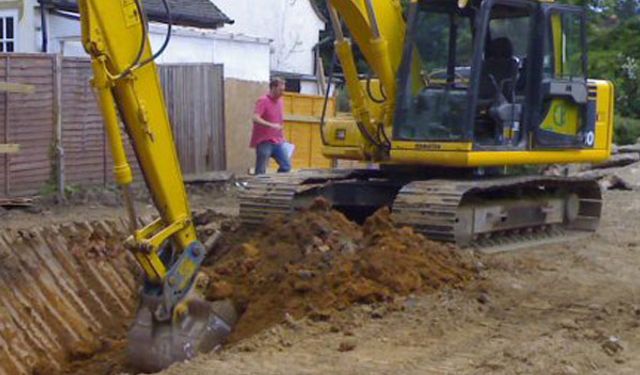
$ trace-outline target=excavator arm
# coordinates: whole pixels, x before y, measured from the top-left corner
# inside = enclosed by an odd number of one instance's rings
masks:
[[[341,19],[349,30],[351,36],[358,45],[370,67],[379,78],[388,98],[394,98],[396,73],[400,66],[406,30],[402,7],[398,0],[386,1],[360,0],[329,0],[330,14],[333,24],[334,30],[338,30],[336,41],[338,45],[351,42],[342,34],[340,22]],[[348,64],[349,56],[343,52],[338,54],[344,66]]]
[[[94,76],[92,82],[98,98],[114,163],[115,180],[122,188],[131,225],[131,235],[126,242],[144,272],[145,282],[138,314],[129,336],[130,361],[142,370],[158,370],[175,361],[186,359],[200,351],[207,351],[220,344],[236,320],[232,307],[213,304],[204,301],[201,290],[205,282],[204,277],[198,271],[206,252],[196,235],[161,87],[148,37],[148,27],[140,0],[79,0],[83,46],[91,57]],[[132,169],[127,159],[119,119],[124,123],[124,130],[129,137],[145,181],[159,214],[159,219],[139,229],[129,188],[133,180]],[[170,10],[165,0],[165,6],[170,16]]]
[[[391,132],[396,93],[396,77],[402,58],[406,28],[401,4],[399,0],[384,1],[362,0],[327,0],[329,13],[336,38],[335,50],[342,66],[347,88],[351,99],[353,116],[364,141],[363,153],[368,160],[385,160],[388,156],[388,145],[380,133]],[[349,35],[358,46],[371,70],[376,77],[377,91],[381,93],[382,100],[371,97],[371,80],[365,83],[360,80],[353,53],[351,39],[345,35],[342,29],[343,23],[349,31]]]

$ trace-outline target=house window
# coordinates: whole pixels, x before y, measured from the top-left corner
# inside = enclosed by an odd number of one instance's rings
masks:
[[[300,79],[296,79],[288,78],[285,81],[285,91],[288,92],[297,92],[299,93],[301,89],[301,84]]]
[[[16,39],[18,12],[15,10],[2,10],[0,13],[0,52],[14,52],[16,49],[17,37]]]

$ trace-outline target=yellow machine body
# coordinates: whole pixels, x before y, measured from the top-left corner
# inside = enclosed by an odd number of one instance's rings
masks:
[[[583,84],[588,89],[588,102],[581,105],[589,107],[588,120],[579,105],[560,95],[548,98],[545,116],[536,124],[530,124],[517,144],[493,144],[489,147],[482,147],[473,135],[461,140],[421,139],[402,139],[394,129],[398,115],[398,83],[404,78],[413,93],[431,88],[419,78],[420,74],[414,62],[411,68],[402,68],[402,59],[415,61],[417,53],[412,56],[407,52],[418,48],[406,36],[411,34],[411,10],[405,16],[399,1],[347,0],[330,0],[334,29],[344,23],[377,78],[367,82],[350,66],[355,66],[350,40],[341,31],[337,33],[336,52],[341,63],[352,106],[352,118],[341,117],[328,120],[322,130],[325,141],[324,155],[331,158],[369,161],[389,165],[409,165],[463,168],[496,167],[509,165],[600,162],[610,157],[612,143],[614,111],[614,91],[612,82],[585,78]],[[563,32],[562,24],[566,12],[581,17],[576,8],[566,9],[547,1],[541,2],[521,0],[521,5],[547,12],[537,17],[548,19],[549,29],[543,38],[534,39],[532,43],[545,45],[547,39],[552,43],[554,72],[559,76],[569,63],[567,37]],[[409,7],[442,7],[444,3],[457,7],[451,14],[463,14],[472,6],[466,2],[458,3],[452,1],[412,0]],[[588,137],[589,144],[585,145],[586,141],[555,144],[543,144],[536,141],[534,134],[538,129],[553,138]],[[498,7],[509,2],[491,1],[474,1],[473,6],[480,13],[484,7]],[[442,78],[429,80],[433,86],[445,86]],[[455,76],[454,81],[468,83],[469,77],[459,78]],[[583,127],[586,121],[593,122],[588,133]],[[510,139],[510,129],[504,129],[504,140]]]

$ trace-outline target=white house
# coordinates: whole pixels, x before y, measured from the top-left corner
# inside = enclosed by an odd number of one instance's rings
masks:
[[[164,54],[159,58],[158,63],[178,63],[201,62],[219,63],[225,65],[225,77],[256,82],[267,82],[270,74],[270,39],[261,36],[253,37],[236,36],[218,31],[223,26],[234,22],[208,0],[170,0],[174,25],[171,42]],[[80,42],[80,25],[77,12],[77,4],[75,0],[0,0],[0,52],[18,52],[33,53],[37,52],[60,53],[67,56],[86,56]],[[166,33],[166,14],[161,0],[143,0],[144,9],[151,22],[150,35],[152,45],[156,48],[163,43]],[[39,10],[45,9],[44,14]]]
[[[236,35],[265,37],[271,39],[271,72],[287,77],[300,79],[300,92],[316,94],[317,90],[315,82],[316,68],[316,62],[314,48],[320,39],[320,31],[325,29],[326,20],[310,0],[212,0],[220,10],[234,20],[233,24],[225,25],[224,32]]]
[[[290,78],[301,79],[301,92],[316,93],[317,89],[313,81],[316,73],[316,62],[313,49],[319,40],[319,32],[324,29],[326,21],[310,0],[169,0],[175,25],[170,46],[158,61],[162,63],[208,62],[225,64],[225,77],[256,82],[267,82],[270,74],[276,72]],[[76,0],[0,0],[0,52],[59,52],[69,56],[83,56],[84,52],[80,43],[80,26],[78,21]],[[166,18],[162,0],[143,0],[144,8],[151,22],[150,28],[152,45],[157,48],[163,42],[166,30]]]
[[[31,52],[33,48],[31,43],[35,38],[35,20],[37,15],[34,9],[36,4],[35,0],[29,5],[24,3],[26,0],[0,0],[0,52]]]

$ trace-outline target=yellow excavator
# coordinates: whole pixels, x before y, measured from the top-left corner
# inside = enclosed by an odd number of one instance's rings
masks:
[[[591,180],[514,175],[514,167],[536,164],[604,161],[610,155],[613,115],[613,88],[610,82],[587,78],[584,10],[547,1],[511,0],[411,0],[406,12],[398,0],[329,0],[328,4],[336,37],[336,49],[351,99],[352,116],[333,118],[322,127],[325,156],[379,163],[378,169],[303,171],[291,174],[261,176],[251,181],[241,196],[240,218],[247,224],[256,224],[273,214],[286,214],[308,205],[316,196],[322,196],[355,219],[361,219],[380,207],[390,206],[398,223],[412,225],[430,237],[475,246],[509,245],[552,237],[568,238],[572,231],[593,231],[598,224],[602,203],[599,185]],[[202,296],[207,279],[198,271],[207,251],[196,235],[154,59],[167,46],[167,42],[154,54],[150,48],[147,22],[140,0],[79,0],[83,46],[92,58],[93,80],[113,157],[116,181],[122,188],[132,231],[126,243],[143,270],[144,280],[138,311],[129,334],[129,361],[140,370],[153,371],[220,346],[238,319],[232,305],[225,301],[209,302]],[[120,121],[129,137],[145,181],[161,217],[140,229],[129,190],[133,177],[125,152]],[[342,31],[345,24],[376,78],[360,80],[349,38]],[[162,0],[170,20],[168,0]]]
[[[253,179],[240,197],[240,219],[252,226],[275,214],[286,214],[306,206],[319,195],[357,221],[386,205],[397,223],[410,226],[432,238],[488,250],[510,249],[542,242],[565,240],[596,229],[603,205],[598,184],[592,180],[526,174],[534,164],[599,162],[610,157],[614,109],[613,85],[608,81],[587,79],[586,13],[583,8],[546,1],[510,0],[411,0],[406,5],[397,0],[328,0],[329,13],[336,39],[335,46],[350,98],[351,114],[330,119],[321,127],[325,157],[379,164],[379,168],[323,171],[302,171],[287,175],[267,175]],[[373,78],[363,79],[357,70],[351,39],[357,44]]]
[[[170,124],[154,59],[166,48],[170,33],[161,49],[152,55],[148,35],[148,25],[140,0],[79,0],[83,46],[91,57],[94,76],[92,82],[98,98],[114,163],[114,171],[117,183],[121,186],[131,225],[131,235],[126,242],[144,272],[144,284],[136,317],[129,333],[129,362],[141,371],[157,371],[175,362],[190,358],[201,352],[207,352],[221,345],[235,323],[236,315],[230,301],[209,302],[204,299],[203,290],[208,280],[198,271],[206,253],[206,249],[197,237],[191,214]],[[119,119],[124,124],[144,178],[160,217],[146,226],[139,228],[129,188],[133,179],[132,170],[127,160]],[[169,20],[171,13],[167,0],[163,0]]]

